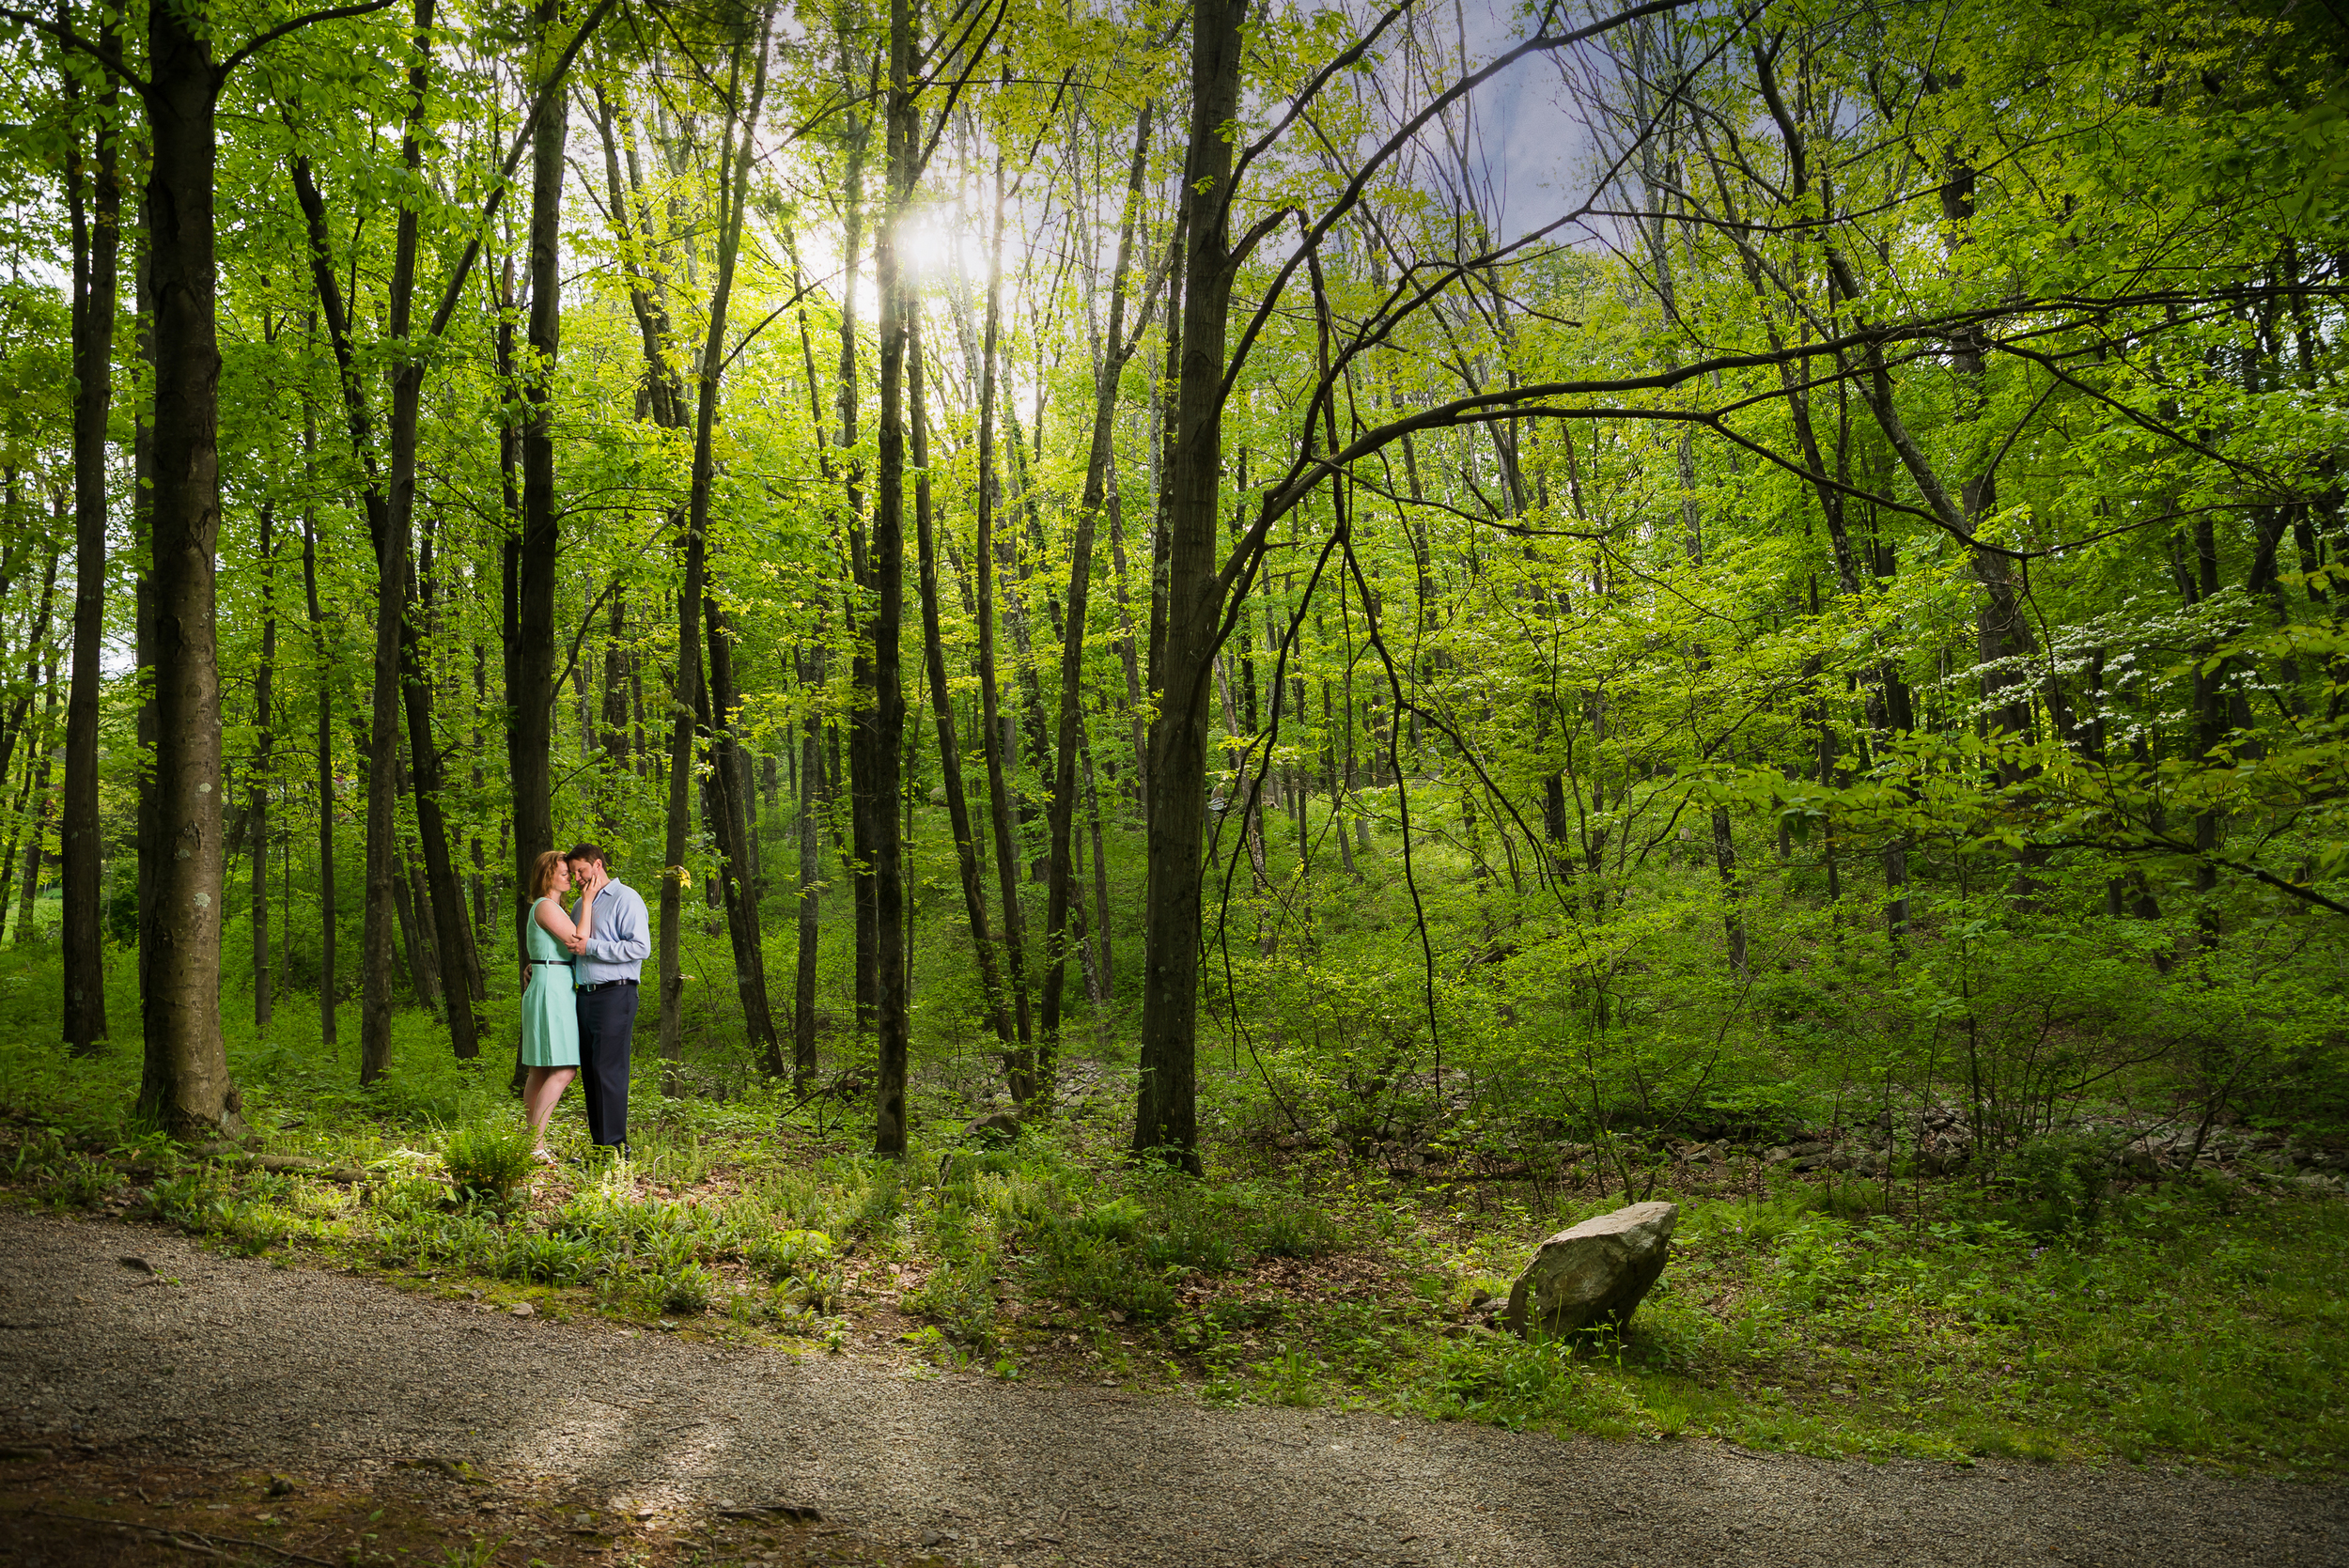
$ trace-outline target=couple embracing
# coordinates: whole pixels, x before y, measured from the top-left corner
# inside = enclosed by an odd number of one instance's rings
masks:
[[[640,967],[650,950],[646,908],[638,893],[610,877],[602,847],[583,842],[566,853],[548,849],[536,858],[530,873],[531,909],[527,929],[521,1058],[525,1068],[524,1107],[538,1157],[544,1160],[543,1133],[555,1103],[575,1076],[581,1077],[591,1141],[627,1154],[630,1042],[638,1005]],[[561,897],[574,890],[578,896],[568,911]]]

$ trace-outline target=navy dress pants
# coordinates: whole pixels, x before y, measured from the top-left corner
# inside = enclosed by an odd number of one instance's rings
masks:
[[[576,995],[583,1098],[592,1142],[598,1145],[618,1145],[627,1143],[631,1037],[641,992],[633,983],[580,989]]]

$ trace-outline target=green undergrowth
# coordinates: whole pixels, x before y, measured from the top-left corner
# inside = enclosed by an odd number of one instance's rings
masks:
[[[917,1146],[902,1164],[860,1151],[861,1114],[767,1090],[723,1102],[665,1098],[641,1080],[630,1162],[593,1158],[570,1100],[550,1132],[554,1166],[530,1163],[501,1077],[413,1050],[381,1090],[338,1088],[301,1060],[239,1051],[245,1113],[269,1153],[314,1157],[356,1182],[176,1151],[129,1116],[138,1063],[121,1050],[85,1061],[0,1039],[0,1177],[13,1202],[171,1223],[228,1252],[366,1270],[442,1295],[815,1349],[878,1346],[939,1367],[1165,1388],[1218,1403],[1340,1405],[1629,1440],[1706,1438],[1837,1456],[2176,1462],[2329,1477],[2343,1468],[2349,1204],[2207,1182],[2142,1188],[2057,1210],[2027,1191],[1745,1178],[1746,1191],[1664,1192],[1684,1204],[1672,1265],[1623,1336],[1529,1343],[1491,1327],[1489,1310],[1541,1234],[1623,1201],[1583,1190],[1540,1201],[1501,1188],[1403,1185],[1327,1154],[1276,1159],[1234,1141],[1204,1182],[1123,1159],[1110,1107],[1083,1106],[1004,1146],[972,1142],[937,1090],[916,1094]]]

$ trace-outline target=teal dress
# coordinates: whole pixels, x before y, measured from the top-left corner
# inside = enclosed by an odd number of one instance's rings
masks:
[[[555,1068],[580,1066],[579,1039],[571,955],[536,919],[535,908],[526,928],[529,978],[521,999],[522,1025],[521,1058],[525,1066]]]

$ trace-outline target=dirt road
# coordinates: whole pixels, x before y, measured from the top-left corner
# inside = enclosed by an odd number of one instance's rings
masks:
[[[1208,1409],[1175,1397],[908,1373],[860,1359],[721,1348],[595,1324],[527,1320],[411,1296],[362,1280],[214,1256],[159,1230],[0,1213],[0,1425],[93,1452],[205,1466],[285,1467],[356,1479],[420,1459],[531,1479],[600,1498],[616,1519],[674,1520],[723,1505],[808,1504],[876,1543],[972,1563],[1602,1565],[2079,1564],[2250,1567],[2349,1562],[2349,1490],[2113,1468],[1827,1462],[1700,1443],[1610,1444],[1312,1411]]]

